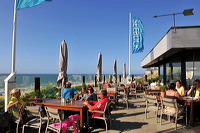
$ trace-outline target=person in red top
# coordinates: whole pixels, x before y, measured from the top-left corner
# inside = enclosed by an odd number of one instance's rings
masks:
[[[100,99],[97,103],[97,101],[86,101],[83,103],[85,106],[86,104],[90,111],[91,110],[99,110],[103,111],[105,107],[106,103],[110,101],[107,96],[107,90],[100,90]],[[92,113],[92,117],[98,117],[102,115],[102,113]]]

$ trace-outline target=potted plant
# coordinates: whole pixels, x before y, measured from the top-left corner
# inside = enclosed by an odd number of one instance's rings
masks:
[[[166,96],[166,85],[162,85],[160,89],[161,91],[161,96],[162,98]]]
[[[161,85],[162,84],[158,83],[157,88],[157,90],[161,90]]]

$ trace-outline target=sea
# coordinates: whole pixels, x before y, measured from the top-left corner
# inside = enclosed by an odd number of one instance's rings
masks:
[[[20,88],[23,92],[24,91],[34,90],[34,84],[35,78],[40,78],[40,88],[44,87],[45,86],[51,85],[53,86],[57,86],[56,80],[57,81],[58,74],[16,74],[16,88]],[[85,83],[94,83],[95,81],[95,74],[68,74],[68,81],[72,83],[72,85],[81,85],[83,82],[83,75],[85,78]],[[0,92],[1,94],[4,93],[4,87],[5,85],[4,80],[10,75],[8,74],[0,74]],[[105,75],[105,80],[106,80],[113,74],[103,74],[104,77]],[[135,79],[143,74],[134,74]],[[118,74],[118,80],[120,76]]]

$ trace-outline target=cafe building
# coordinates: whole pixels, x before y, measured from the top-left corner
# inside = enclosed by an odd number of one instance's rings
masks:
[[[168,31],[155,46],[144,58],[141,62],[142,69],[143,68],[159,67],[158,68],[159,77],[163,82],[164,84],[168,84],[177,80],[181,80],[183,85],[187,90],[191,84],[192,85],[193,80],[198,79],[200,79],[200,26],[186,26],[184,27],[171,27]]]

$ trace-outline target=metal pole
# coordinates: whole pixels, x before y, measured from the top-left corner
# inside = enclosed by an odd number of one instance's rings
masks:
[[[175,15],[177,14],[173,14],[174,24],[174,33],[176,33],[176,16]]]
[[[16,0],[15,0],[14,5],[14,13],[13,22],[13,26],[12,41],[12,67],[11,72],[14,73],[15,71],[15,62],[16,48],[16,31],[17,17],[16,4]]]
[[[130,58],[131,54],[131,38],[132,32],[131,34],[132,29],[131,31],[132,24],[131,26],[132,22],[131,24],[131,13],[129,13],[129,77],[131,73],[131,56]]]

